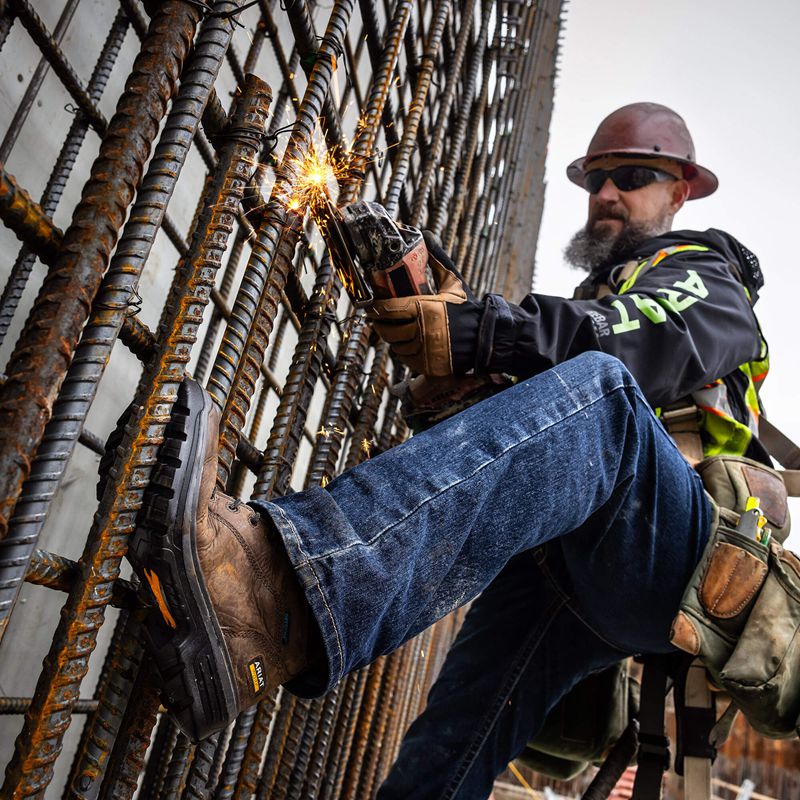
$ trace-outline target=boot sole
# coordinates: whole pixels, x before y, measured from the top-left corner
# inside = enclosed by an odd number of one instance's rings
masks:
[[[151,653],[162,680],[162,700],[185,734],[197,742],[224,728],[238,713],[234,675],[229,655],[203,580],[196,548],[196,515],[199,478],[195,473],[205,454],[208,432],[207,416],[212,399],[193,381],[185,379],[180,387],[137,522],[128,557],[142,584],[156,602],[145,620],[145,631]]]

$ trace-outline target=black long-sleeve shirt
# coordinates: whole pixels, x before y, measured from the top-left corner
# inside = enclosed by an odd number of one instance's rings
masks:
[[[591,274],[581,286],[581,295],[593,295],[600,284],[609,283],[612,293],[598,299],[568,299],[536,293],[529,293],[518,306],[510,306],[515,324],[495,327],[492,351],[501,357],[489,363],[490,369],[527,377],[588,350],[598,350],[618,357],[634,376],[647,399],[655,408],[676,401],[716,379],[732,374],[739,366],[762,356],[762,339],[746,288],[754,299],[762,283],[757,260],[730,235],[713,229],[706,231],[674,231],[646,241],[631,257],[639,261],[675,245],[699,245],[709,249],[702,251],[689,250],[672,254],[641,274],[627,291],[620,293],[614,281],[614,270]]]

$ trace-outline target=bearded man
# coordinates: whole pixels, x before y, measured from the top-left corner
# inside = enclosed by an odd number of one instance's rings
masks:
[[[492,293],[479,301],[469,293],[446,254],[429,242],[438,294],[377,301],[369,312],[375,329],[414,373],[433,377],[490,373],[513,375],[517,383],[318,488],[246,507],[214,490],[218,412],[198,385],[184,381],[129,556],[158,606],[147,622],[155,659],[164,681],[164,702],[193,739],[207,736],[280,682],[302,696],[320,695],[347,674],[397,647],[457,607],[474,600],[421,717],[411,727],[379,798],[487,798],[496,775],[527,746],[557,702],[585,677],[638,653],[670,653],[670,625],[709,536],[713,509],[690,463],[719,452],[745,455],[769,463],[756,437],[757,385],[766,372],[766,351],[752,307],[762,282],[756,258],[725,232],[670,231],[683,202],[707,196],[718,187],[713,173],[697,164],[686,124],[673,110],[649,102],[619,108],[602,122],[585,155],[569,166],[567,176],[589,193],[589,220],[567,249],[570,261],[591,271],[572,300],[531,293],[517,306]],[[683,456],[655,413],[663,414],[682,444]]]

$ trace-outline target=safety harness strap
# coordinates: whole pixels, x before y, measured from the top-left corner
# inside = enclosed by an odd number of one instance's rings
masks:
[[[660,800],[663,774],[669,768],[670,762],[669,740],[665,734],[665,699],[667,688],[667,659],[662,656],[651,656],[644,659],[639,717],[639,747],[637,757],[637,771],[633,791],[632,800]]]

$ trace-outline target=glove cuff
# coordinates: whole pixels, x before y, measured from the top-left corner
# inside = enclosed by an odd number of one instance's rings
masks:
[[[468,301],[460,304],[446,303],[449,330],[450,348],[452,363],[452,371],[454,375],[463,375],[472,370],[475,364],[475,353],[479,327],[483,308],[483,304]]]
[[[500,294],[486,294],[483,303],[484,309],[478,329],[475,357],[475,373],[511,371],[516,339],[516,323],[511,307]]]

